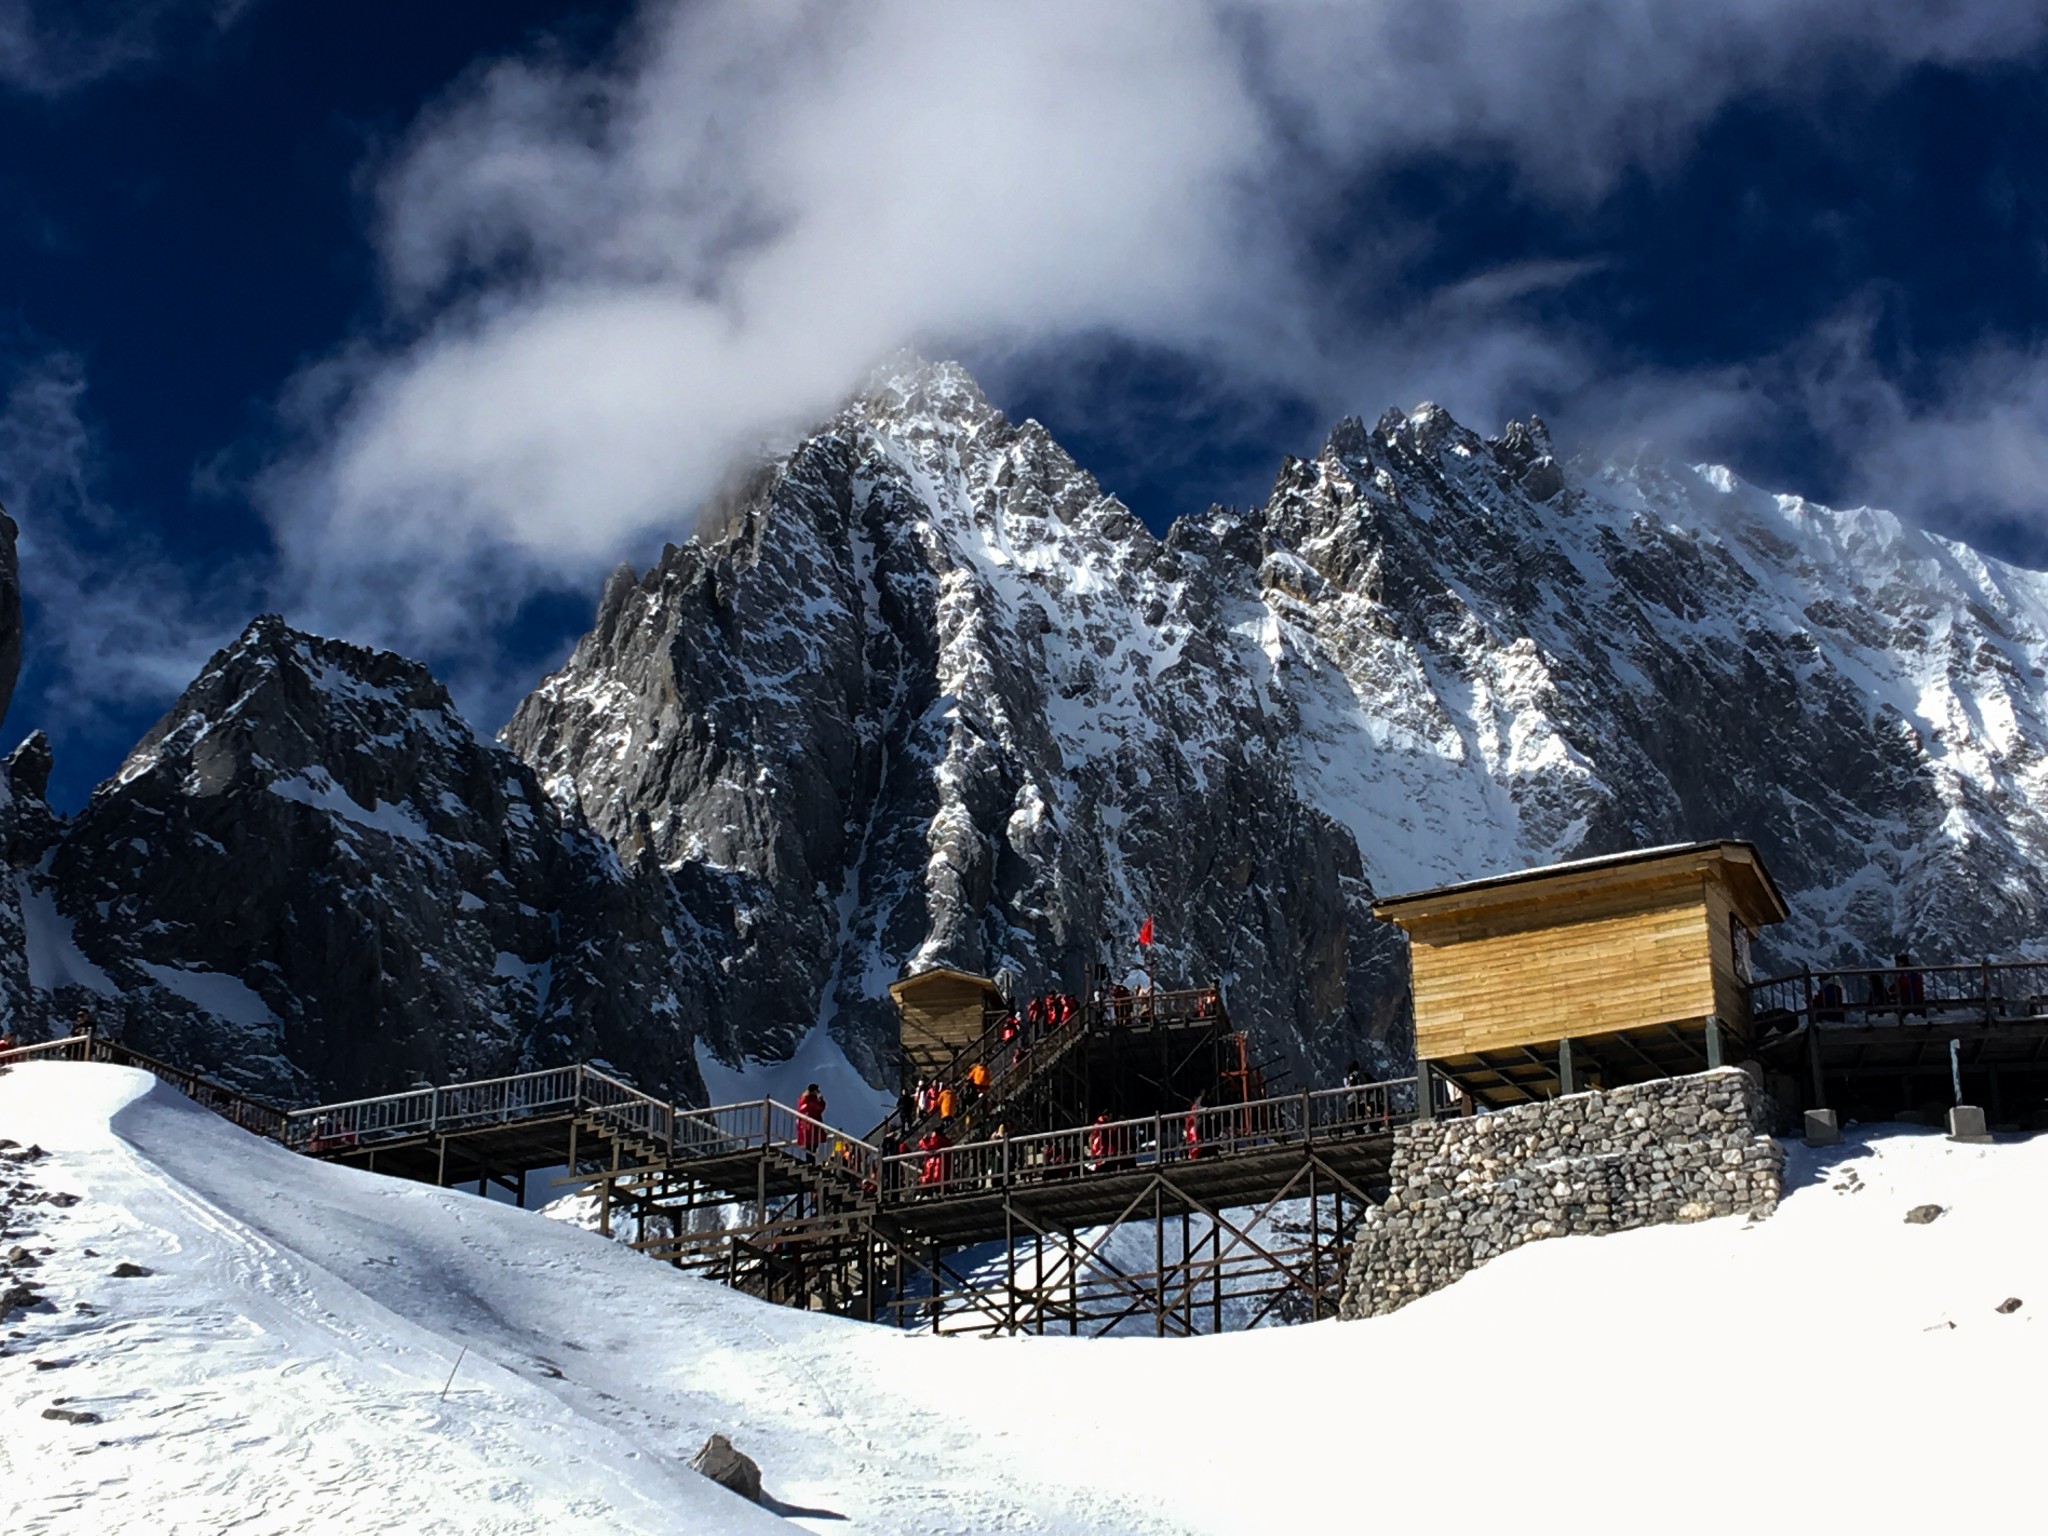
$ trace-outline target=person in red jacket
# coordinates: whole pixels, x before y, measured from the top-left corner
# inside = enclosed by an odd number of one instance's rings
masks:
[[[1194,1160],[1200,1156],[1202,1135],[1200,1122],[1204,1106],[1202,1096],[1197,1094],[1185,1119],[1184,1136],[1187,1157]]]
[[[797,1145],[813,1158],[823,1141],[823,1127],[820,1123],[825,1113],[826,1102],[817,1084],[812,1082],[798,1098],[796,1108],[799,1118],[797,1126]]]

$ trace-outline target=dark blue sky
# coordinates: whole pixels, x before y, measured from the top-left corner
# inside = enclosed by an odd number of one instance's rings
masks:
[[[1594,186],[1557,187],[1508,144],[1440,135],[1347,160],[1305,144],[1287,166],[1285,245],[1309,315],[1332,355],[1399,360],[1356,369],[1360,398],[1323,369],[1303,380],[1139,327],[1095,326],[1043,337],[959,335],[953,345],[1012,415],[1033,414],[1153,526],[1209,503],[1257,501],[1282,454],[1313,451],[1338,399],[1369,419],[1388,404],[1495,397],[1467,387],[1474,351],[1492,334],[1545,337],[1573,360],[1508,372],[1519,408],[1549,415],[1568,449],[1640,429],[1670,433],[1674,451],[1726,460],[1755,482],[1828,500],[1880,499],[2027,563],[2048,563],[2048,531],[2009,484],[1895,483],[1888,422],[1965,417],[2048,340],[2048,59],[2024,47],[1990,59],[1862,67],[1854,51],[1794,81],[1732,89],[1655,156],[1625,157]],[[251,472],[290,445],[278,402],[302,371],[351,344],[398,345],[418,317],[386,302],[370,228],[379,178],[420,112],[488,58],[539,50],[566,69],[606,53],[625,8],[508,0],[488,6],[420,6],[361,0],[349,7],[253,5],[224,30],[175,18],[144,57],[53,89],[24,74],[0,98],[0,369],[33,370],[61,358],[84,431],[82,509],[5,479],[34,556],[61,535],[71,571],[61,583],[29,561],[29,668],[6,725],[9,742],[41,724],[58,737],[57,802],[75,805],[170,700],[160,684],[106,690],[43,638],[78,622],[95,587],[171,578],[198,640],[218,644],[271,592],[263,572],[276,553]],[[536,677],[580,629],[596,592],[581,569],[537,588],[488,638],[500,673]],[[1439,327],[1446,297],[1476,294],[1483,306]],[[1985,358],[2021,360],[1984,385]]]

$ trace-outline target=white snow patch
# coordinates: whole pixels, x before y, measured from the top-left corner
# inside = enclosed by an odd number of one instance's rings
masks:
[[[327,811],[357,825],[415,842],[427,842],[432,837],[425,824],[396,803],[382,802],[365,808],[322,769],[311,767],[296,775],[271,780],[267,788],[280,797]]]
[[[105,972],[84,956],[75,942],[73,921],[59,913],[52,896],[38,887],[27,873],[17,873],[14,878],[23,920],[24,938],[30,985],[46,991],[69,985],[82,986],[106,996],[119,996],[119,988]]]
[[[238,977],[224,973],[137,961],[138,966],[167,989],[205,1011],[233,1023],[256,1026],[276,1023],[276,1017],[258,994]]]
[[[714,1057],[700,1039],[696,1044],[697,1061],[712,1105],[743,1102],[769,1097],[792,1107],[808,1083],[817,1083],[826,1100],[825,1120],[837,1128],[863,1137],[893,1110],[893,1096],[866,1083],[826,1028],[814,1025],[785,1062],[750,1060],[736,1070]]]
[[[473,1196],[302,1160],[204,1113],[139,1072],[36,1063],[0,1078],[0,1124],[53,1153],[24,1176],[86,1196],[69,1212],[29,1207],[56,1240],[34,1277],[63,1306],[24,1313],[0,1365],[0,1470],[20,1528],[63,1536],[113,1530],[494,1532],[509,1536],[688,1531],[1222,1533],[1348,1529],[1366,1498],[1379,1525],[1440,1525],[1470,1480],[1470,1446],[1486,1447],[1490,1487],[1543,1487],[1555,1468],[1557,1423],[1604,1449],[1599,1493],[1571,1510],[1576,1531],[1713,1531],[1729,1523],[1727,1498],[1673,1499],[1673,1421],[1748,1425],[1738,1498],[1780,1523],[1850,1530],[2025,1528],[2037,1501],[2029,1385],[2047,1364],[2048,1233],[2036,1216],[2048,1140],[1964,1148],[1932,1134],[1864,1133],[1823,1154],[1792,1148],[1787,1197],[1777,1216],[1533,1243],[1391,1317],[1194,1339],[957,1339],[908,1334],[760,1304],[573,1228]],[[1591,1296],[1611,1338],[1661,1341],[1656,1348],[1563,1355],[1541,1370],[1501,1370],[1498,1343],[1537,1317],[1582,1312]],[[771,1496],[814,1513],[784,1523],[688,1474],[681,1458],[715,1430],[759,1460]],[[1972,1467],[1968,1479],[1814,1475],[1870,1466],[1874,1434],[1905,1438],[1928,1467]],[[1828,1392],[1801,1404],[1726,1357],[1736,1335],[1746,1360],[1793,1360]],[[86,1428],[39,1417],[60,1395],[106,1419]],[[1362,1424],[1385,1479],[1355,1478]],[[1906,1226],[1904,1210],[1924,1202],[1948,1208],[1932,1226]],[[116,1256],[157,1271],[144,1279],[107,1278]]]

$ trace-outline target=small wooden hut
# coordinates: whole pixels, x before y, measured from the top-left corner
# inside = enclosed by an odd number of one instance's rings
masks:
[[[960,1049],[982,1036],[988,1011],[1001,1005],[1001,994],[993,979],[949,968],[933,968],[890,984],[890,993],[899,1010],[901,1057],[908,1079],[939,1075]]]
[[[1787,909],[1753,844],[1724,840],[1661,847],[1569,862],[1389,898],[1375,903],[1375,915],[1400,927],[1409,937],[1417,1058],[1482,1102],[1502,1106],[1598,1086],[1695,1071],[1748,1055],[1749,946],[1762,927],[1783,920]]]

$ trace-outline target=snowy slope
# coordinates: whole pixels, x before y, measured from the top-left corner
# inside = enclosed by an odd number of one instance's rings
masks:
[[[1532,1244],[1390,1318],[1188,1341],[917,1338],[764,1306],[666,1270],[588,1234],[472,1197],[306,1163],[224,1125],[138,1074],[52,1064],[0,1078],[0,1135],[38,1140],[55,1154],[33,1165],[0,1164],[0,1182],[84,1195],[71,1210],[14,1202],[9,1240],[52,1250],[32,1274],[53,1305],[13,1317],[0,1361],[0,1528],[27,1533],[391,1531],[614,1532],[773,1530],[771,1519],[693,1478],[679,1460],[714,1429],[752,1453],[799,1528],[853,1532],[1244,1532],[1442,1524],[1527,1528],[1536,1490],[1559,1488],[1560,1465],[1584,1474],[1568,1501],[1575,1530],[1706,1530],[1755,1523],[1882,1529],[2024,1525],[2033,1507],[2031,1385],[2048,1361],[2039,1319],[2048,1288],[2048,1241],[2036,1216],[2048,1142],[1965,1149],[1928,1133],[1872,1136],[1824,1156],[1793,1150],[1790,1192],[1777,1217]],[[38,1416],[57,1397],[104,1420],[76,1426]],[[1903,1211],[1924,1201],[1950,1208],[1931,1226],[1905,1226]],[[108,1278],[117,1257],[156,1271],[143,1279]]]

